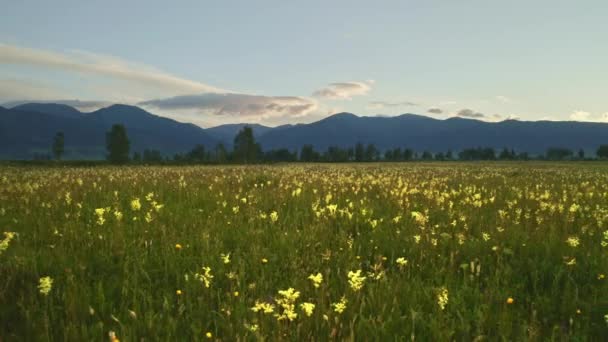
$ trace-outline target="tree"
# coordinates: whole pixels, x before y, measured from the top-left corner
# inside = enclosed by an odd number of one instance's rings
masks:
[[[573,156],[573,151],[569,149],[560,147],[552,147],[547,149],[546,155],[547,159],[552,160],[561,160],[569,158]]]
[[[191,162],[198,163],[202,163],[205,161],[206,155],[205,149],[204,145],[200,144],[198,144],[188,153],[187,157]]]
[[[370,162],[378,159],[379,152],[375,145],[373,144],[368,144],[365,150],[364,155],[364,161]]]
[[[354,156],[356,162],[360,162],[364,160],[365,148],[363,144],[359,142],[355,145]]]
[[[53,149],[53,154],[56,160],[61,160],[61,158],[64,152],[64,133],[62,132],[57,132],[54,138],[53,142],[52,151]]]
[[[235,161],[245,163],[253,163],[257,162],[258,158],[261,154],[261,149],[260,145],[256,143],[253,135],[253,131],[251,127],[246,126],[234,137],[234,157]]]
[[[596,152],[597,157],[600,158],[605,159],[603,158],[608,158],[608,145],[600,145]]]
[[[226,149],[222,143],[218,143],[215,148],[215,162],[220,163],[220,164],[225,163],[228,159],[228,153]]]
[[[578,154],[578,158],[582,160],[585,158],[585,151],[583,149],[579,149]]]
[[[117,164],[123,164],[129,162],[129,154],[130,144],[125,127],[121,124],[114,124],[111,129],[111,130],[106,133],[106,147],[108,151],[107,159],[110,163]]]
[[[133,153],[132,160],[137,163],[141,162],[141,160],[142,158],[140,153],[136,151]]]
[[[315,151],[313,145],[307,144],[308,145],[304,145],[301,149],[300,156],[300,161],[305,162],[315,162],[319,160],[319,153]]]
[[[162,155],[160,151],[156,150],[145,149],[143,153],[143,162],[151,164],[160,163],[163,161]]]

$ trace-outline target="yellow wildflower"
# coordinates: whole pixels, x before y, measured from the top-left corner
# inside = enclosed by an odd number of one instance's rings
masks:
[[[312,314],[314,310],[315,306],[315,304],[306,302],[300,304],[300,308],[304,311],[307,316],[310,317]]]
[[[351,287],[354,291],[359,291],[363,286],[366,278],[365,276],[361,276],[361,270],[356,270],[358,271],[351,271],[348,273],[349,283]]]
[[[52,288],[53,280],[51,277],[47,276],[39,279],[39,283],[38,288],[40,293],[44,295],[48,295]]]
[[[313,274],[309,275],[308,279],[309,279],[313,282],[313,286],[316,288],[319,288],[323,280],[323,277],[321,273],[320,272],[316,274],[317,275]]]

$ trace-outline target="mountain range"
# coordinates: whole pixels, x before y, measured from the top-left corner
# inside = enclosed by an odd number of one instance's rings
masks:
[[[331,146],[351,147],[357,143],[373,143],[381,150],[398,147],[406,147],[419,151],[444,152],[449,149],[456,151],[471,147],[492,147],[499,149],[506,147],[533,154],[540,154],[550,147],[564,147],[592,152],[601,144],[608,144],[608,123],[565,121],[529,121],[507,120],[499,122],[489,122],[457,117],[442,120],[414,114],[407,114],[391,117],[362,117],[347,113],[340,113],[312,123],[271,127],[255,124],[230,124],[204,129],[193,124],[180,122],[152,114],[138,107],[118,104],[109,106],[90,113],[83,113],[67,105],[47,103],[25,103],[10,108],[0,107],[0,159],[29,159],[36,154],[48,154],[55,134],[61,130],[65,135],[66,159],[102,159],[105,155],[105,133],[116,123],[125,124],[131,143],[131,151],[158,150],[165,155],[187,152],[199,143],[211,148],[220,142],[230,148],[234,137],[245,125],[252,127],[255,136],[265,150],[283,148],[295,150],[306,144],[311,144],[320,152]]]

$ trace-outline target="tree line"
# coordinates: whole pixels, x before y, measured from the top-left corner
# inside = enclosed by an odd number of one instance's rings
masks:
[[[358,143],[354,146],[349,148],[331,146],[322,152],[315,150],[312,144],[305,145],[298,151],[291,151],[285,148],[263,151],[261,145],[255,141],[252,128],[246,126],[239,131],[234,138],[232,151],[220,143],[210,150],[201,144],[195,146],[189,152],[176,154],[171,157],[165,156],[158,150],[146,149],[142,152],[137,151],[130,153],[130,143],[125,125],[115,124],[106,134],[107,161],[113,164],[140,163],[151,164],[169,163],[184,164],[217,164],[234,163],[241,164],[287,162],[377,162],[382,161],[393,162],[416,161],[447,161],[454,160],[469,161],[492,160],[581,160],[595,159],[585,155],[585,151],[581,149],[576,152],[568,148],[558,147],[548,148],[544,155],[531,156],[526,152],[517,153],[512,149],[505,148],[498,152],[493,148],[487,147],[466,148],[456,154],[451,151],[433,153],[429,151],[424,151],[420,153],[409,148],[395,148],[381,151],[373,144]],[[65,135],[59,131],[54,138],[52,146],[52,153],[56,160],[61,160],[64,153]],[[608,145],[600,145],[596,152],[596,157],[600,159],[608,159]]]

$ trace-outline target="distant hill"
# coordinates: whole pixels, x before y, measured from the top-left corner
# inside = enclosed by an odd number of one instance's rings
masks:
[[[114,105],[89,113],[82,113],[70,106],[54,104],[19,104],[11,109],[0,107],[0,158],[29,159],[35,154],[49,154],[54,134],[59,131],[65,132],[66,159],[100,159],[105,157],[105,134],[115,122],[125,124],[132,145],[130,151],[142,151],[147,148],[160,150],[166,156],[190,151],[198,143],[210,148],[222,141],[229,149],[236,134],[245,125],[250,125],[264,150],[283,148],[294,150],[311,143],[317,151],[325,151],[329,146],[351,147],[360,142],[365,144],[372,143],[381,150],[398,147],[407,147],[417,151],[444,152],[450,149],[455,152],[465,148],[476,147],[512,148],[518,152],[543,153],[550,147],[582,148],[588,152],[595,151],[600,144],[608,144],[608,123],[561,121],[524,121],[508,120],[500,122],[487,122],[457,117],[443,120],[412,114],[405,114],[394,117],[360,117],[350,113],[340,113],[309,124],[285,125],[273,128],[255,124],[229,124],[206,129],[187,123],[181,123],[171,119],[154,115],[138,107],[125,105]]]
[[[259,140],[265,149],[279,148],[284,147],[292,150],[301,148],[305,144],[311,144],[318,150],[323,151],[330,146],[351,147],[358,142],[373,143],[381,150],[398,147],[407,147],[419,151],[444,152],[449,149],[456,151],[472,147],[493,147],[497,149],[505,147],[536,154],[543,153],[550,147],[564,147],[594,151],[599,145],[608,143],[608,123],[602,123],[563,121],[524,121],[508,120],[500,122],[487,122],[457,117],[443,120],[412,114],[405,114],[394,117],[360,117],[350,113],[339,113],[314,123],[293,126],[279,130],[272,130],[261,136]]]
[[[49,153],[54,135],[59,131],[65,132],[66,159],[100,159],[105,157],[105,135],[114,123],[125,124],[131,143],[131,151],[142,151],[147,148],[160,150],[165,155],[190,151],[197,143],[212,147],[218,142],[201,128],[192,124],[180,122],[151,114],[138,107],[123,105],[114,105],[89,113],[82,113],[70,106],[49,104],[23,104],[12,109],[0,109],[0,158],[29,159],[36,153],[41,154]]]
[[[17,110],[25,112],[35,112],[56,115],[56,116],[78,118],[76,117],[80,117],[84,114],[74,108],[64,104],[46,103],[26,103],[12,107],[13,110]]]

